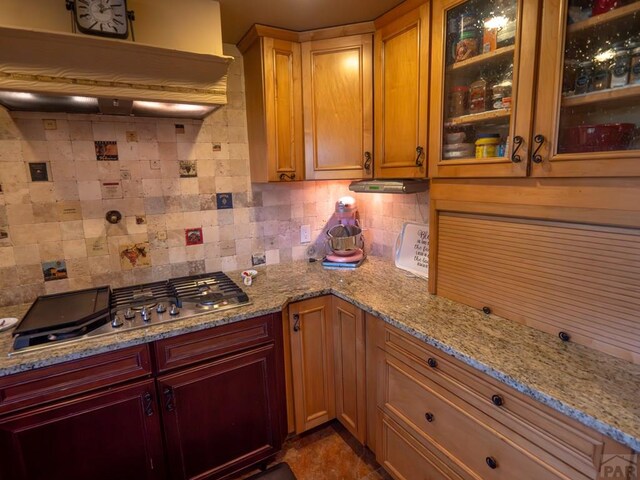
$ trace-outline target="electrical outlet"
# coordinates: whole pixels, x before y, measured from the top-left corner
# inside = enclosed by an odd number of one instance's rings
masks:
[[[306,244],[311,242],[311,234],[310,225],[302,225],[300,229],[300,240],[301,244]]]

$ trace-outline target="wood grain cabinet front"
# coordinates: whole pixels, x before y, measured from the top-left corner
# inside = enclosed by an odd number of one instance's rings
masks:
[[[302,60],[306,179],[350,179],[371,178],[373,174],[373,107],[372,34],[366,34],[302,42]]]
[[[374,44],[375,178],[423,178],[427,176],[427,124],[429,49],[429,4],[425,2],[412,1],[404,2],[375,21],[376,30]]]
[[[415,440],[438,457],[443,455],[451,461],[450,468],[464,478],[486,479],[497,478],[565,479],[598,479],[602,460],[607,455],[630,454],[630,450],[614,441],[552,410],[475,370],[434,348],[379,320],[368,317],[375,321],[375,327],[368,326],[368,341],[374,341],[377,350],[375,355],[376,401],[379,412],[376,416],[376,432],[384,437],[384,418],[390,418]],[[380,462],[386,454],[378,438],[376,453]]]
[[[160,417],[153,380],[145,380],[131,385],[113,388],[105,392],[96,393],[6,417],[0,420],[0,478],[4,480],[60,480],[165,479],[165,472]]]
[[[252,182],[280,182],[304,180],[304,153],[301,54],[300,45],[294,32],[290,32],[290,39],[266,37],[265,27],[257,26],[248,32],[238,46],[243,54],[244,62],[247,120],[251,175]]]

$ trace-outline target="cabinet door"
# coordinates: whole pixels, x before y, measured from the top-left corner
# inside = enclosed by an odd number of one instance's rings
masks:
[[[430,173],[432,177],[493,177],[526,176],[528,172],[533,100],[538,13],[539,5],[537,1],[512,0],[434,0],[431,98],[430,151]]]
[[[333,339],[331,305],[331,296],[324,296],[295,303],[289,306],[289,326],[290,330],[294,395],[294,404],[296,423],[296,433],[301,433],[335,418],[334,364],[333,359]]]
[[[218,478],[242,468],[264,460],[278,451],[281,446],[280,421],[285,412],[280,409],[278,386],[275,369],[276,361],[273,343],[265,346],[184,371],[159,377],[158,388],[162,406],[169,466],[172,479]]]
[[[373,172],[372,157],[373,90],[372,79],[372,35],[356,35],[346,37],[305,42],[302,47],[304,123],[305,137],[305,179],[347,179],[370,178]]]
[[[249,141],[252,182],[270,182],[304,180],[304,166],[300,43],[290,41],[265,37],[259,37],[244,53],[245,81],[247,108],[247,122]]]
[[[70,480],[103,479],[107,480],[128,478],[145,479],[164,479],[163,450],[155,388],[151,379],[130,386],[122,387],[34,410],[0,420],[0,448],[2,459],[0,463],[0,478],[15,480]]]
[[[335,376],[336,410],[336,417],[361,443],[365,443],[366,437],[366,421],[365,348],[365,335],[364,314],[359,308],[337,297],[332,298],[333,325],[334,337],[333,336]]]
[[[537,155],[533,159],[532,175],[547,177],[586,176],[636,176],[640,174],[640,45],[640,1],[608,2],[602,1],[570,3],[566,0],[544,0],[541,43],[540,70],[534,131],[542,145]]]
[[[428,82],[429,47],[429,9],[426,3],[402,15],[403,4],[389,12],[376,21],[376,29],[374,46],[375,130],[375,178],[421,178],[427,176],[427,167],[426,162]]]

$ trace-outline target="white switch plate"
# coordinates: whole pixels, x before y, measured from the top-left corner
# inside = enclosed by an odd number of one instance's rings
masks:
[[[300,229],[300,240],[301,244],[306,244],[311,242],[311,234],[310,225],[302,225]]]

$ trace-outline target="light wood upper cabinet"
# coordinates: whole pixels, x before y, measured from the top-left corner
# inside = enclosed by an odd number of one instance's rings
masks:
[[[429,5],[425,3],[407,11],[409,2],[405,2],[375,21],[376,29],[374,47],[375,163],[375,178],[421,178],[427,176],[427,125],[429,42]]]
[[[372,155],[373,130],[372,39],[372,35],[356,35],[344,37],[302,42],[302,59],[306,179],[340,179],[371,178],[373,171]]]
[[[335,418],[334,362],[332,306],[331,296],[325,296],[290,304],[289,309],[289,332],[291,340],[291,350],[295,420],[297,434],[315,427]]]
[[[334,296],[332,300],[334,340],[335,393],[336,397],[336,415],[338,419],[357,440],[364,444],[366,440],[366,420],[367,410],[366,406],[365,351],[365,320],[363,311],[352,304]]]
[[[239,44],[244,59],[248,133],[249,139],[251,178],[253,182],[270,182],[304,180],[304,145],[302,108],[301,55],[300,44],[295,41],[258,35],[260,31],[253,28]]]
[[[640,149],[640,65],[632,56],[640,56],[640,0],[608,10],[597,5],[569,10],[569,2],[565,0],[538,1],[506,0],[491,2],[484,0],[434,0],[431,101],[430,145],[430,175],[434,177],[608,177],[640,175],[640,164],[637,160]],[[507,22],[495,32],[496,42],[492,41],[494,25]]]
[[[506,0],[491,2],[484,0],[434,0],[432,36],[431,118],[429,134],[430,176],[435,177],[523,177],[528,173],[531,124],[536,56],[538,1]]]

